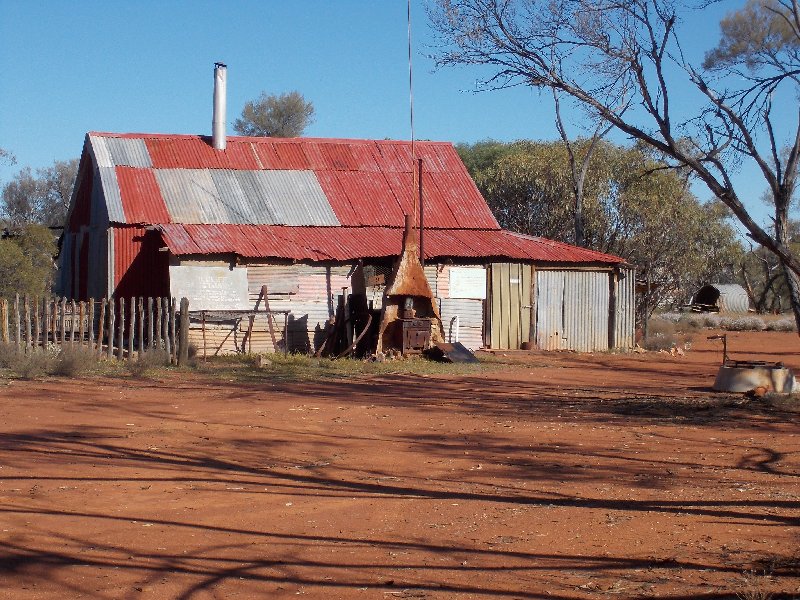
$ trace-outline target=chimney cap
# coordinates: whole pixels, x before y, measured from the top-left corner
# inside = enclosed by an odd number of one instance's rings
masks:
[[[221,62],[216,62],[214,63],[215,67],[221,67],[226,68],[227,66],[225,63]]]

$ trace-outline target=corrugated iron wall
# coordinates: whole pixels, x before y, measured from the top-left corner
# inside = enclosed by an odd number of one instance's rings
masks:
[[[456,299],[440,298],[440,309],[446,342],[455,342],[455,326],[454,317],[458,316],[458,341],[468,348],[474,350],[483,347],[483,323],[484,305],[483,300],[467,299]]]
[[[115,297],[141,296],[146,297],[169,297],[169,261],[167,252],[160,252],[160,238],[157,232],[138,226],[113,226],[111,230],[113,237],[113,256],[108,258],[113,261],[113,293]]]
[[[305,352],[312,350],[322,343],[326,324],[329,318],[335,315],[337,296],[342,294],[342,288],[350,288],[349,266],[329,266],[248,264],[248,286],[251,302],[255,306],[263,284],[267,286],[269,303],[271,310],[290,310],[288,329],[288,346],[290,351]],[[273,352],[273,348],[266,316],[257,316],[252,340],[254,352]],[[284,323],[282,317],[276,317],[276,337],[280,340]],[[248,323],[244,322],[240,327],[246,329]],[[264,308],[263,300],[260,308]]]
[[[548,350],[573,350],[587,352],[607,350],[609,346],[609,271],[538,270],[537,274],[536,287],[536,346]]]
[[[616,313],[614,339],[614,348],[626,350],[633,349],[635,342],[635,309],[636,305],[635,292],[635,268],[621,268],[617,279],[616,288]]]

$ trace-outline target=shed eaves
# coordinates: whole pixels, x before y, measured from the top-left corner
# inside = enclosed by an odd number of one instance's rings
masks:
[[[248,258],[272,258],[302,261],[350,261],[362,258],[381,258],[400,255],[402,241],[402,229],[386,227],[339,227],[335,228],[229,225],[199,225],[166,224],[158,226],[165,244],[173,254],[180,256],[218,254],[233,254]],[[425,259],[445,258],[487,258],[570,264],[582,263],[621,264],[626,261],[618,257],[535,237],[522,235],[502,230],[461,230],[434,229],[425,231]]]

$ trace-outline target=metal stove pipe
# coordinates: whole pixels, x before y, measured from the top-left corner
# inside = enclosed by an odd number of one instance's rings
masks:
[[[227,68],[224,63],[215,63],[214,74],[213,115],[212,122],[212,145],[214,149],[221,150],[226,150],[226,78]]]

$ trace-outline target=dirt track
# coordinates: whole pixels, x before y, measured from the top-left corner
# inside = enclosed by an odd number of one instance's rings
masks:
[[[504,358],[516,364],[475,376],[446,378],[398,376],[377,379],[245,385],[180,374],[155,382],[119,379],[14,381],[0,390],[0,597],[18,598],[408,598],[758,598],[751,591],[800,595],[800,413],[796,407],[718,397],[708,391],[721,356],[717,344],[701,339],[684,359],[660,355],[510,354]],[[800,340],[791,333],[732,334],[733,357],[779,360],[800,369]]]

